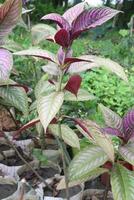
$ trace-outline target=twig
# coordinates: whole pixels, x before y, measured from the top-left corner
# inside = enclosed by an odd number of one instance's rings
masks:
[[[8,138],[3,131],[3,134],[5,138],[9,144],[14,150],[22,161],[28,166],[28,168],[32,170],[32,171],[39,179],[40,180],[52,191],[53,191],[53,188],[44,180],[32,166],[25,160],[15,146]]]

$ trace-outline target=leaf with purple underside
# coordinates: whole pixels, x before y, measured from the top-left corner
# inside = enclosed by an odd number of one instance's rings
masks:
[[[123,125],[121,117],[117,114],[107,107],[106,108],[103,104],[99,104],[99,107],[103,115],[105,122],[106,126],[117,129],[121,132],[123,132]]]
[[[8,36],[8,35],[16,25],[19,20],[21,15],[22,5],[22,1],[20,0],[6,0],[4,4],[3,3],[1,7],[0,8],[0,41],[2,41],[4,37]]]
[[[89,63],[93,61],[86,59],[88,60],[75,57],[73,57],[69,58],[69,57],[65,59],[65,63],[71,64],[74,63],[78,63],[78,64],[82,62],[87,63]]]
[[[134,135],[134,109],[130,110],[123,118],[123,123],[124,133],[125,137],[127,140]]]
[[[44,50],[36,48],[32,48],[30,49],[17,52],[14,53],[14,55],[25,56],[30,56],[37,57],[49,60],[53,62],[57,63],[57,61],[56,56],[52,53],[46,50]]]
[[[73,53],[72,49],[69,49],[65,52],[62,47],[60,47],[57,54],[58,60],[60,64],[64,64],[64,60],[67,58],[71,58],[72,57],[72,53]]]
[[[77,96],[78,91],[80,87],[82,79],[79,75],[73,75],[75,76],[71,76],[66,85],[64,89],[69,91],[75,95]]]
[[[56,23],[61,27],[59,28],[65,28],[63,29],[69,30],[70,28],[70,26],[68,22],[60,15],[56,13],[51,13],[49,14],[48,14],[42,17],[41,19],[44,20],[50,20]]]
[[[13,64],[13,60],[12,55],[8,50],[4,49],[1,48],[0,51],[0,81],[7,80],[9,78],[10,72],[12,68]]]
[[[55,38],[55,42],[60,45],[64,48],[68,48],[70,44],[70,36],[69,32],[64,29],[61,29],[56,33]]]
[[[114,135],[122,138],[123,136],[123,134],[117,129],[109,127],[105,127],[107,128],[102,128],[102,132],[103,132],[110,135]]]
[[[73,36],[71,37],[75,38],[77,35],[77,34],[82,32],[91,28],[94,28],[101,25],[112,18],[117,14],[120,12],[120,11],[105,7],[103,8],[91,8],[88,10],[84,10],[77,18],[72,24],[72,32]]]
[[[107,70],[108,70],[115,74],[122,79],[127,82],[128,82],[128,80],[124,70],[122,66],[121,66],[117,63],[107,58],[105,58],[93,55],[82,55],[84,56],[80,56],[79,58],[84,60],[88,60],[92,61],[91,63],[83,62],[81,63],[71,64],[68,71],[70,74],[77,73],[81,73],[79,72],[85,71],[89,69],[93,69],[103,67]]]

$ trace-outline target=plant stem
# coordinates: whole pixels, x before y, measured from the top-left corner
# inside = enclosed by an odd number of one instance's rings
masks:
[[[109,177],[107,177],[106,187],[104,193],[104,200],[107,200],[108,196],[109,186],[109,180],[110,182]]]
[[[69,190],[68,183],[68,176],[66,162],[65,158],[65,154],[61,140],[59,140],[59,143],[61,150],[62,157],[63,167],[65,179],[66,189],[66,199],[69,200],[70,200]],[[62,138],[61,125],[59,121],[59,134],[60,138]]]
[[[40,180],[52,191],[53,191],[53,188],[44,180],[32,166],[25,160],[15,146],[8,138],[3,131],[3,134],[5,138],[9,144],[14,150],[22,161],[27,165],[30,170],[31,168],[31,170],[39,179]]]
[[[64,176],[65,176],[65,184],[66,184],[66,198],[67,200],[70,200],[70,197],[69,197],[69,187],[68,187],[68,173],[67,174],[66,155],[64,151],[64,148],[63,147],[61,139],[62,140],[62,131],[61,131],[61,123],[60,120],[59,120],[59,123],[58,123],[59,126],[58,126],[59,127],[59,138],[57,136],[56,138],[60,148],[61,149],[61,154],[62,154],[63,170],[64,171]],[[60,92],[62,90],[62,80],[63,80],[63,75],[64,75],[64,72],[61,72],[60,76],[59,76],[59,85],[58,85],[58,92]],[[60,110],[58,114],[59,115],[59,119],[60,119]],[[59,138],[61,138],[60,140]]]

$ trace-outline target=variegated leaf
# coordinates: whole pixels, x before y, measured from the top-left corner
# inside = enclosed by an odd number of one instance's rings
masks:
[[[123,138],[123,135],[120,131],[120,130],[114,128],[108,127],[104,127],[106,128],[102,128],[102,132],[106,133],[107,134],[117,136]]]
[[[121,146],[119,149],[119,152],[120,154],[123,158],[124,159],[131,164],[134,165],[134,143],[131,143],[127,144],[125,146]]]
[[[89,173],[84,174],[84,173],[80,175],[82,176],[77,179],[72,181],[71,179],[69,182],[69,187],[74,187],[72,186],[78,185],[85,182],[96,178],[102,174],[108,172],[108,170],[103,168],[98,168],[94,170],[89,172]],[[65,179],[64,177],[63,177],[57,186],[57,190],[61,190],[66,188]]]
[[[128,82],[128,80],[124,70],[122,66],[121,66],[117,63],[107,58],[103,58],[98,56],[92,55],[84,55],[79,58],[92,61],[92,63],[88,63],[84,62],[79,63],[71,64],[68,71],[70,74],[77,73],[81,73],[79,72],[85,71],[89,69],[99,68],[102,67],[110,71],[115,74],[122,79],[127,82]]]
[[[130,139],[132,136],[133,138],[134,132],[134,109],[130,110],[125,116],[124,114],[123,120],[123,124],[124,132],[125,136],[124,134],[126,141]]]
[[[16,108],[20,111],[24,113],[26,116],[28,113],[28,100],[25,90],[22,88],[17,87],[13,86],[2,86],[4,87],[0,87],[0,96],[4,101],[4,103],[8,103],[7,104]]]
[[[69,181],[74,181],[79,179],[84,174],[85,174],[89,173],[105,163],[108,159],[108,157],[104,151],[100,147],[96,146],[89,146],[89,147],[79,152],[70,163],[68,171]]]
[[[120,131],[121,132],[123,132],[123,127],[122,118],[117,114],[113,111],[107,107],[106,108],[103,104],[99,104],[99,107],[103,115],[105,122],[106,126],[109,127],[114,128]]]
[[[21,15],[22,5],[22,1],[20,0],[6,0],[4,4],[3,3],[1,7],[0,8],[0,41],[2,41],[4,37],[6,37],[12,30],[16,25],[19,20]]]
[[[56,86],[52,84],[48,81],[45,81],[43,76],[37,84],[35,88],[35,95],[36,99],[37,99],[42,96],[45,95],[49,94],[54,91],[55,87]]]
[[[49,95],[40,97],[37,102],[37,108],[39,115],[40,120],[45,130],[45,133],[48,126],[51,121],[55,116],[58,112],[63,103],[64,99],[64,93],[62,92],[54,92],[50,94]]]
[[[60,73],[60,67],[59,69],[58,64],[54,63],[50,61],[47,63],[47,65],[42,66],[42,70],[47,73],[51,75],[53,75],[58,76]]]
[[[76,96],[68,91],[65,91],[65,101],[85,101],[94,100],[95,98],[95,96],[91,94],[87,91],[83,89],[79,89],[78,94],[77,92],[77,96]]]
[[[30,56],[37,57],[49,60],[53,62],[57,62],[56,56],[52,53],[46,50],[44,50],[37,48],[30,48],[30,49],[17,52],[14,53],[14,55],[25,56]]]
[[[60,136],[59,129],[59,125],[55,124],[51,124],[50,126],[49,124],[49,129],[52,134],[56,136],[57,136],[61,137],[64,141],[66,143],[71,146],[79,149],[80,148],[79,139],[75,132],[68,126],[63,124],[61,124],[61,136]]]
[[[101,128],[95,123],[89,120],[85,120],[84,123],[85,121],[86,126],[90,133],[90,134],[92,137],[95,143],[100,146],[103,150],[108,156],[111,161],[114,162],[114,147],[113,145],[110,137],[104,133],[103,133]]]
[[[64,19],[65,19],[69,22],[70,26],[74,20],[83,12],[85,4],[83,1],[82,3],[80,3],[72,7],[66,11],[63,15]]]
[[[68,21],[65,20],[64,17],[63,17],[60,15],[56,13],[52,13],[48,14],[42,17],[41,19],[44,20],[50,20],[56,23],[61,27],[59,28],[65,28],[63,29],[69,30],[70,26],[68,22]]]
[[[112,171],[111,175],[111,179],[112,191],[114,198],[114,200],[130,200],[134,199],[134,176],[133,172],[130,171],[124,167],[118,164],[117,164]]]
[[[0,82],[8,79],[10,74],[10,72],[13,66],[13,60],[12,55],[8,50],[4,49],[1,48],[0,51]]]
[[[74,38],[77,37],[78,33],[79,33],[88,29],[93,28],[94,28],[103,24],[107,21],[114,17],[114,16],[120,12],[121,11],[116,10],[106,7],[102,8],[90,8],[88,11],[87,9],[82,12],[77,18],[77,19],[73,21],[72,26],[72,33]]]

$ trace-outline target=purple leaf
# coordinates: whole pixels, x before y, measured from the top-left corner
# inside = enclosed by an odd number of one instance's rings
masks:
[[[32,120],[31,121],[24,125],[22,127],[18,129],[14,135],[14,138],[17,138],[21,132],[29,128],[34,126],[36,123],[40,122],[40,120],[41,119],[37,118]]]
[[[56,13],[50,13],[52,14],[48,14],[41,18],[43,20],[49,20],[53,21],[59,25],[61,29],[62,28],[68,30],[70,29],[70,26],[68,22],[60,15]]]
[[[12,55],[8,50],[4,49],[1,48],[0,51],[0,81],[1,81],[5,80],[9,78],[10,72],[12,68],[13,64],[13,60]]]
[[[121,11],[119,11],[109,8],[105,7],[103,8],[93,8],[89,10],[84,10],[77,18],[73,23],[72,26],[72,34],[73,34],[72,38],[76,38],[80,33],[88,29],[93,28],[94,28],[101,25],[113,17]]]
[[[73,75],[75,76],[71,76],[64,89],[68,90],[69,91],[75,95],[77,96],[78,91],[80,87],[82,79],[79,75]]]
[[[109,127],[105,127],[107,128],[102,128],[102,132],[107,133],[105,134],[113,135],[123,138],[123,134],[117,129]]]
[[[86,63],[92,62],[89,60],[85,60],[80,58],[76,58],[72,57],[73,58],[66,58],[65,60],[65,64],[68,63],[70,64],[78,62],[77,63],[85,62],[83,63],[87,62]]]
[[[74,122],[77,124],[75,125],[79,125],[81,129],[83,129],[84,132],[91,138],[92,138],[92,136],[90,132],[89,131],[89,127],[87,125],[86,121],[84,121],[78,118],[76,118],[75,120],[74,118]]]
[[[69,49],[65,52],[62,47],[58,50],[58,55],[57,53],[59,63],[62,64],[64,64],[64,60],[67,58],[73,57],[72,56],[72,52],[73,54],[72,49]]]
[[[64,29],[61,29],[56,33],[55,38],[56,43],[60,45],[64,48],[68,48],[70,44],[70,36],[69,32]]]
[[[3,3],[1,7],[0,5],[0,40],[1,40],[9,34],[16,25],[19,20],[21,15],[22,5],[22,0],[6,0],[4,4]]]
[[[14,55],[27,56],[32,56],[41,58],[49,60],[53,62],[57,63],[57,61],[56,56],[52,53],[46,50],[44,50],[36,48],[32,48],[30,49],[17,52],[14,53]]]
[[[85,3],[83,2],[81,3],[80,3],[67,10],[63,15],[63,17],[69,22],[70,26],[74,20],[84,11],[84,7]]]
[[[123,123],[124,133],[126,140],[129,140],[130,136],[131,138],[134,133],[134,109],[130,110],[123,118]]]

